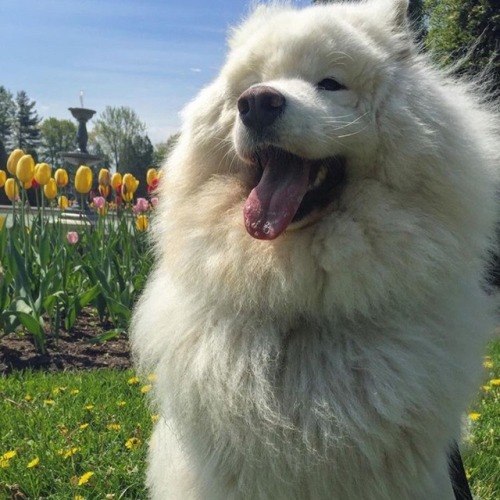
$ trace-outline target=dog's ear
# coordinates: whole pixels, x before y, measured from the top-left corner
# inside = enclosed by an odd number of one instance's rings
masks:
[[[391,22],[393,31],[403,33],[409,31],[409,23],[408,16],[409,0],[379,0],[380,7],[385,13],[389,22]]]

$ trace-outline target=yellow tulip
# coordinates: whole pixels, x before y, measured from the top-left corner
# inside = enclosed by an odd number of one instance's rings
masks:
[[[25,153],[20,149],[14,149],[9,156],[7,163],[7,168],[8,172],[12,175],[16,175],[16,167],[19,160]]]
[[[50,178],[47,183],[43,188],[45,196],[50,200],[54,199],[57,195],[57,186],[56,182],[54,178]]]
[[[29,180],[29,181],[23,183],[23,188],[26,190],[31,188],[32,186],[32,184],[33,180]]]
[[[154,168],[149,168],[147,172],[146,179],[148,186],[153,186],[153,184],[158,178],[158,173],[156,169]]]
[[[52,173],[52,169],[50,165],[46,163],[40,163],[35,166],[34,176],[35,180],[39,185],[44,186],[48,183]]]
[[[122,195],[121,196],[123,201],[126,202],[130,202],[133,200],[134,194],[135,193],[131,192],[122,191]]]
[[[0,188],[3,187],[6,181],[6,172],[2,170],[0,170]]]
[[[68,184],[69,180],[68,174],[66,170],[60,168],[55,171],[54,178],[58,187],[60,188],[64,187]]]
[[[136,226],[137,230],[142,232],[147,230],[149,226],[149,222],[147,216],[143,215],[139,215],[136,220]]]
[[[66,196],[62,195],[58,198],[58,206],[63,210],[67,208],[68,208],[69,204],[68,199]]]
[[[16,167],[16,176],[20,181],[20,182],[24,184],[31,181],[33,179],[34,175],[35,164],[32,155],[26,154],[21,157],[18,161]]]
[[[98,189],[99,193],[102,197],[106,198],[109,196],[110,192],[111,189],[109,185],[103,185],[99,184]]]
[[[111,178],[111,184],[114,190],[116,191],[118,187],[122,184],[122,177],[120,173],[117,172],[113,174]]]
[[[78,193],[83,194],[87,194],[91,189],[92,185],[93,175],[92,170],[87,166],[83,165],[78,168],[75,177],[75,188]]]
[[[10,178],[6,180],[4,187],[5,193],[9,200],[12,201],[18,198],[18,186],[14,178]]]
[[[110,186],[111,184],[111,178],[110,173],[108,169],[102,168],[99,172],[99,176],[98,181],[99,185],[106,186]]]
[[[127,193],[135,193],[138,187],[139,183],[139,182],[132,174],[128,173],[127,173],[123,176],[122,185],[122,194]]]

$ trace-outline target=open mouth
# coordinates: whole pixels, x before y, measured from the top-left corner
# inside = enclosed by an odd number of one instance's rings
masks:
[[[326,207],[334,200],[345,177],[345,161],[341,158],[333,157],[317,160],[307,160],[277,147],[269,147],[259,151],[255,156],[255,162],[259,170],[260,177],[251,192],[244,206],[244,220],[246,229],[251,236],[258,239],[271,240],[276,238],[281,234],[291,225],[302,220]]]

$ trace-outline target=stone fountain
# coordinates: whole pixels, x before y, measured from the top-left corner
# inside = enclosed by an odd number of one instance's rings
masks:
[[[95,114],[95,110],[84,108],[83,103],[83,90],[80,93],[80,101],[81,107],[72,107],[68,108],[72,115],[78,121],[78,129],[76,138],[77,148],[75,151],[61,153],[62,158],[74,166],[86,165],[91,167],[103,159],[101,156],[90,154],[87,149],[88,136],[86,124],[93,116]]]
[[[88,135],[86,125],[89,120],[94,116],[95,110],[85,108],[83,104],[83,90],[80,93],[80,107],[72,107],[68,108],[72,115],[78,121],[78,128],[76,137],[77,149],[73,151],[65,152],[60,153],[60,156],[69,163],[75,166],[75,172],[77,167],[81,165],[85,165],[91,168],[96,164],[104,159],[101,156],[90,154],[87,149]],[[95,213],[89,210],[86,200],[84,198],[84,206],[80,207],[78,203],[78,197],[76,197],[73,207],[64,212],[69,216],[76,213],[81,215],[85,213],[86,217],[92,221],[95,219]],[[94,178],[96,173],[94,170]]]

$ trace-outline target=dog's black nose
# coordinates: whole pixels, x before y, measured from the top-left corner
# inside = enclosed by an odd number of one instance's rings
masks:
[[[258,85],[248,89],[239,96],[237,104],[240,117],[245,126],[253,129],[260,132],[264,127],[271,125],[283,111],[285,107],[286,101],[285,97],[278,91],[271,87],[263,85]]]

